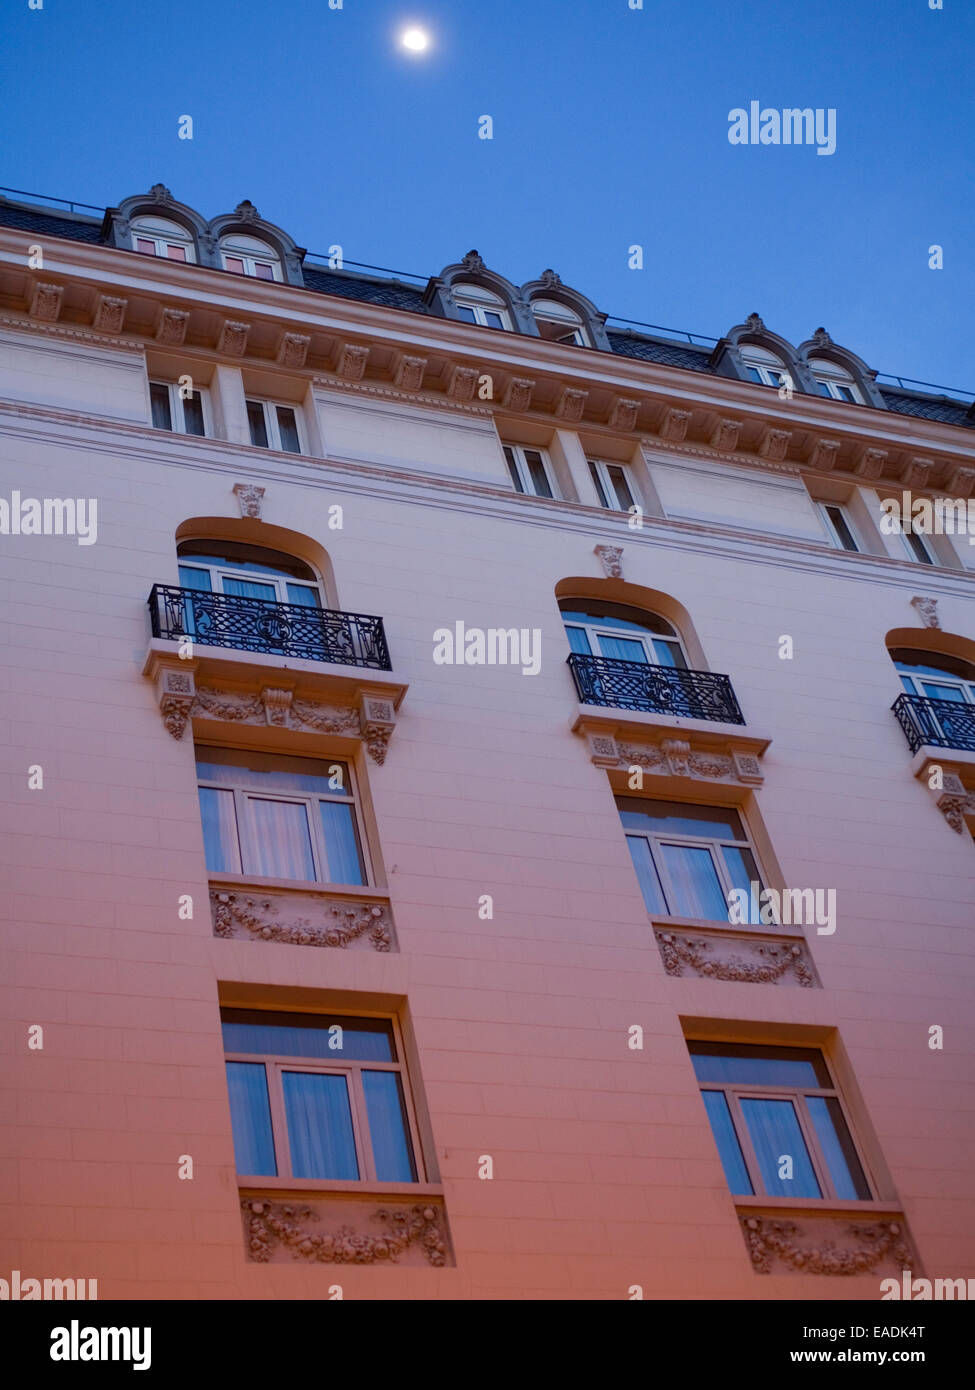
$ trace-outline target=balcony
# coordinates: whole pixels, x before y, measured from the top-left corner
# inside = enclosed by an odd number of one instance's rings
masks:
[[[935,699],[904,693],[899,696],[892,708],[907,738],[912,755],[925,746],[975,753],[975,705],[956,701]]]
[[[178,641],[190,637],[195,644],[384,671],[392,670],[382,618],[259,599],[156,584],[148,599],[153,638]]]
[[[581,704],[739,725],[745,723],[729,678],[721,674],[654,665],[576,653],[567,657]]]

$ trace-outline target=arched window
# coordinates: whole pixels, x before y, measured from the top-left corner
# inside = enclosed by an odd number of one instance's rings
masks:
[[[308,564],[284,553],[235,541],[205,539],[181,542],[177,547],[180,586],[184,588],[270,602],[294,604],[305,607],[322,608],[322,585]]]
[[[586,346],[590,344],[580,315],[563,303],[553,300],[535,299],[531,305],[540,336],[545,339],[562,343]]]
[[[863,398],[858,387],[850,373],[834,362],[824,359],[812,359],[808,365],[816,381],[819,393],[826,397],[851,403],[863,403]]]
[[[964,659],[939,653],[905,648],[890,649],[890,655],[899,673],[904,689],[908,694],[925,697],[929,699],[975,704],[975,664]]]
[[[237,233],[231,233],[220,239],[220,251],[223,268],[229,272],[270,281],[281,281],[283,277],[278,253],[268,244],[255,238]]]
[[[757,383],[775,387],[783,386],[790,374],[781,359],[769,350],[750,343],[740,345],[741,359],[748,378]]]
[[[512,326],[508,310],[502,297],[494,292],[474,283],[465,282],[453,285],[453,298],[458,317],[468,322],[511,331]]]
[[[570,647],[574,653],[687,670],[688,665],[681,640],[675,628],[666,620],[658,615],[623,605],[603,601],[577,598],[563,598],[559,603]]]
[[[146,213],[131,220],[130,227],[133,249],[139,253],[191,263],[196,260],[193,238],[188,230],[176,222]]]

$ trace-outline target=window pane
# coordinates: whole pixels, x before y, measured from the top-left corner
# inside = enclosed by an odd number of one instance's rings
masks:
[[[306,585],[287,583],[288,602],[310,608],[321,608],[320,596],[318,590]]]
[[[506,446],[503,450],[513,485],[518,492],[524,493],[524,488],[512,449]]]
[[[740,840],[746,839],[739,815],[732,808],[708,807],[689,804],[650,800],[642,798],[618,796],[615,800],[626,828],[642,829],[662,834],[681,835]]]
[[[244,264],[242,259],[229,256],[224,256],[225,265],[225,269],[233,273],[240,274],[244,274]]]
[[[905,533],[904,538],[908,546],[916,559],[922,563],[929,564],[935,563],[928,552],[925,544],[920,535],[912,531],[909,533]]]
[[[831,506],[826,509],[841,545],[846,550],[858,552],[859,548],[851,529],[841,508],[837,506]]]
[[[208,872],[238,872],[237,847],[237,826],[232,791],[201,787],[198,790],[203,830],[206,864]]]
[[[648,664],[648,657],[644,641],[637,639],[612,636],[606,634],[598,634],[598,642],[601,655],[608,658]]]
[[[660,639],[652,639],[652,646],[657,664],[678,669],[687,669],[687,664],[682,650],[677,642]]]
[[[537,496],[544,497],[552,497],[553,493],[547,477],[543,461],[541,456],[536,450],[525,450],[525,458],[534,491]]]
[[[257,792],[274,790],[351,795],[352,785],[348,765],[340,760],[324,760],[249,752],[244,750],[199,746],[196,768],[202,780],[221,782],[226,785],[243,784]]]
[[[300,445],[295,412],[292,408],[279,406],[276,409],[278,426],[282,450],[291,452],[300,453]]]
[[[745,1044],[706,1043],[693,1041],[689,1043],[696,1076],[702,1082],[801,1087],[809,1086],[826,1088],[832,1085],[822,1054],[812,1049],[784,1048]]]
[[[728,905],[715,869],[711,853],[707,849],[668,845],[661,845],[661,854],[675,895],[671,910],[677,915],[727,921]]]
[[[400,1076],[396,1072],[363,1070],[362,1076],[377,1180],[382,1181],[416,1182],[417,1175],[410,1142]]]
[[[763,384],[763,379],[759,370],[755,367],[747,366],[746,370],[751,380],[760,384]]]
[[[817,379],[817,387],[820,394],[826,397],[831,397],[832,393],[828,383]]]
[[[277,601],[277,588],[272,584],[236,578],[231,576],[224,576],[222,580],[223,591],[226,595],[256,599],[273,602]]]
[[[226,1065],[237,1174],[277,1176],[277,1169],[272,1132],[265,1065],[230,1061]]]
[[[760,892],[763,887],[753,855],[749,850],[729,847],[722,847],[723,858],[734,888],[749,892],[751,882],[758,882]]]
[[[471,323],[477,322],[474,311],[471,307],[465,305],[457,304],[456,309],[459,318]]]
[[[254,262],[255,277],[270,281],[274,279],[272,266],[270,264],[259,262]]]
[[[610,502],[604,489],[600,472],[595,462],[589,461],[589,467],[592,479],[600,501],[600,505],[606,508],[610,508]]]
[[[856,396],[854,392],[849,386],[838,384],[836,388],[839,394],[841,399],[852,403],[856,403]]]
[[[376,1062],[397,1060],[390,1020],[316,1014],[282,1013],[258,1010],[222,1009],[221,1014],[225,1049],[229,1052],[274,1056]]]
[[[588,634],[585,629],[572,625],[566,625],[566,631],[571,651],[581,654],[592,655]]]
[[[831,1176],[837,1197],[844,1200],[870,1200],[871,1194],[837,1098],[818,1097],[805,1097],[813,1121],[817,1138]]]
[[[143,238],[136,238],[136,248],[139,253],[155,256],[156,252],[155,240]]]
[[[150,386],[150,393],[152,424],[154,428],[169,430],[173,428],[170,403],[169,388],[165,384],[152,382]]]
[[[726,1098],[722,1092],[704,1090],[702,1095],[730,1191],[735,1195],[753,1195],[753,1189],[742,1154],[740,1144],[734,1128]]]
[[[185,432],[192,435],[204,436],[205,432],[202,397],[200,391],[194,391],[190,397],[182,402],[183,408]]]
[[[253,845],[249,847],[243,872],[271,877],[310,881],[316,878],[308,823],[307,808],[304,803],[293,803],[248,797],[248,808],[251,819]]]
[[[252,444],[261,447],[269,447],[264,409],[262,403],[247,400],[246,404],[248,421]]]
[[[653,863],[648,842],[641,836],[626,836],[628,847],[637,875],[647,910],[651,915],[666,914],[667,908],[657,872]]]
[[[632,495],[630,491],[624,469],[619,466],[609,466],[608,471],[610,481],[615,491],[616,497],[620,510],[626,510],[634,505]]]
[[[187,258],[185,248],[176,244],[167,243],[167,254],[168,258],[178,261],[185,262]]]
[[[789,1100],[743,1099],[741,1105],[767,1195],[801,1198],[817,1198],[822,1196],[801,1132],[793,1103]],[[779,1177],[780,1162],[786,1155],[792,1159],[792,1178]]]
[[[293,1177],[340,1180],[357,1180],[359,1174],[346,1076],[284,1071],[282,1078]]]
[[[211,591],[211,577],[209,571],[197,567],[180,564],[178,568],[180,586],[207,592]]]
[[[322,801],[319,805],[327,855],[327,881],[338,884],[364,884],[366,880],[352,807],[349,803]]]
[[[926,698],[966,703],[963,691],[960,686],[942,684],[937,682],[923,680],[921,684]]]
[[[484,310],[485,324],[495,328],[503,328],[504,324],[501,315],[496,312],[489,310]]]

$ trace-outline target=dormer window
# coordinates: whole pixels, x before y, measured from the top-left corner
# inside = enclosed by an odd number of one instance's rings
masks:
[[[270,281],[282,281],[282,275],[279,255],[266,243],[248,236],[232,234],[222,238],[220,245],[221,262],[224,269],[232,273]]]
[[[188,230],[175,222],[150,215],[133,218],[130,224],[133,250],[142,254],[191,263],[196,259],[192,236]]]
[[[546,340],[582,346],[591,346],[580,316],[565,304],[554,300],[536,299],[531,305],[540,336]]]
[[[756,383],[779,388],[787,384],[790,375],[784,363],[769,350],[750,344],[741,346],[741,359],[748,378]]]
[[[457,316],[465,321],[489,327],[510,331],[512,327],[509,313],[503,299],[497,294],[479,285],[471,283],[465,283],[454,287],[453,294]]]
[[[819,393],[826,397],[851,403],[863,403],[863,398],[858,387],[849,373],[833,362],[823,359],[809,361],[809,366],[816,381]]]

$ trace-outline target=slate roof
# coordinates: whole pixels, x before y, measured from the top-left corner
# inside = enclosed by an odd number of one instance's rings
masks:
[[[340,271],[305,263],[302,268],[305,287],[313,292],[362,301],[411,312],[428,313],[421,288],[395,280],[366,275],[347,269]],[[0,197],[0,225],[34,234],[94,244],[102,243],[102,219],[78,213],[64,213],[43,207],[25,205]],[[608,329],[607,336],[614,354],[698,372],[712,373],[710,347],[675,341],[629,330]],[[881,393],[887,407],[894,412],[965,427],[975,426],[966,402],[881,384]]]

